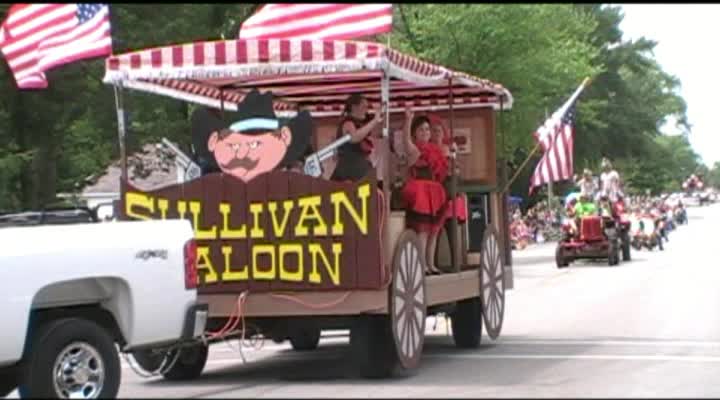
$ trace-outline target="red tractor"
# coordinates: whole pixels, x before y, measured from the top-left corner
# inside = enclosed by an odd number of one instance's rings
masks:
[[[611,215],[597,215],[587,216],[577,219],[576,228],[569,224],[563,225],[564,237],[558,244],[556,250],[556,263],[558,268],[568,267],[569,263],[577,259],[607,259],[610,266],[618,265],[622,254],[623,261],[631,260],[630,247],[630,221],[625,218],[623,201],[621,200],[614,204]]]

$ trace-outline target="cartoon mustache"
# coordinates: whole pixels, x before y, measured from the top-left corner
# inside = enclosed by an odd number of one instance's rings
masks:
[[[242,168],[248,171],[253,169],[258,165],[259,160],[253,160],[247,157],[242,158],[235,158],[226,164],[223,164],[223,168],[230,169]]]

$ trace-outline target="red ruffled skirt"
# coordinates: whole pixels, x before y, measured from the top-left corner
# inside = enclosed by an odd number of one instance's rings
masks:
[[[454,213],[459,222],[463,223],[467,221],[468,215],[467,198],[465,194],[461,192],[455,199],[455,201],[448,200],[443,208],[444,221],[445,220],[452,218]],[[453,212],[453,205],[455,210]]]
[[[449,219],[453,218],[453,213],[455,213],[454,217],[458,220],[459,223],[466,223],[468,216],[467,199],[465,194],[459,194],[455,199],[455,201],[448,199],[440,211],[438,216],[435,220],[435,223],[428,229],[434,233],[439,231]],[[453,206],[455,210],[453,212]]]
[[[407,210],[420,218],[409,218],[408,224],[413,230],[429,232],[438,230],[438,221],[443,218],[441,212],[447,201],[447,197],[444,187],[439,183],[431,180],[417,179],[409,179],[403,188],[402,193],[403,201]]]

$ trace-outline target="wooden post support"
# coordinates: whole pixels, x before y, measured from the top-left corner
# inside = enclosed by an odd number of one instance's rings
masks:
[[[452,215],[450,223],[450,235],[449,235],[452,269],[456,272],[460,272],[461,268],[460,257],[458,253],[458,237],[457,233],[458,229],[457,214],[455,203],[457,195],[458,178],[456,173],[457,159],[457,155],[455,151],[451,151],[450,180],[450,196]],[[454,109],[453,105],[454,101],[452,74],[449,78],[449,110],[451,138],[451,149],[454,149],[455,138],[454,123]]]
[[[382,186],[383,200],[383,204],[379,207],[383,208],[382,214],[385,219],[383,232],[381,232],[381,240],[385,243],[390,242],[391,228],[390,219],[391,213],[390,200],[391,193],[390,189],[395,176],[395,171],[391,171],[390,166],[390,162],[389,123],[390,115],[389,111],[390,103],[390,86],[389,77],[386,69],[382,71],[381,86],[381,109],[377,112],[384,112],[385,115],[382,133],[384,145],[380,147],[382,160],[381,165],[382,170],[381,173],[383,180]],[[382,259],[385,266],[384,270],[391,271],[392,259]],[[384,280],[387,277],[380,277]]]

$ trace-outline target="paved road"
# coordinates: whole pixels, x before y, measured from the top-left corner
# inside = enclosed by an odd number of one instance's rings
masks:
[[[634,262],[608,268],[603,262],[589,263],[578,262],[563,270],[555,269],[552,244],[516,253],[515,289],[507,293],[507,309],[502,336],[495,343],[484,337],[481,348],[471,351],[455,349],[442,320],[432,332],[433,319],[429,319],[430,333],[425,347],[421,369],[416,374],[396,380],[364,381],[351,376],[346,357],[347,337],[329,337],[322,340],[320,349],[310,353],[294,353],[288,346],[271,344],[259,351],[244,351],[249,363],[244,365],[237,351],[224,344],[214,346],[204,377],[192,383],[176,384],[138,378],[125,366],[120,397],[536,397],[720,397],[720,385],[715,384],[720,373],[720,266],[717,260],[716,227],[720,221],[720,205],[690,209],[690,224],[673,232],[664,252],[633,252]]]

